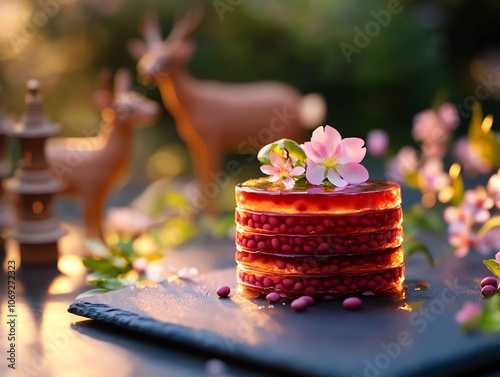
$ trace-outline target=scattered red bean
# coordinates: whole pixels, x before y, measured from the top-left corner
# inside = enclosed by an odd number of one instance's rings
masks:
[[[279,301],[281,297],[279,293],[275,292],[272,292],[266,295],[266,300],[272,303]]]
[[[485,296],[495,293],[497,290],[497,286],[490,285],[486,285],[481,289],[481,293],[484,297]]]
[[[489,276],[482,279],[481,283],[481,287],[487,286],[488,285],[497,286],[499,282],[498,278],[493,276]]]
[[[226,286],[227,285],[222,285],[217,288],[216,292],[219,297],[223,298],[227,297],[230,293],[230,287]]]
[[[291,306],[293,310],[298,312],[302,311],[306,309],[308,305],[308,302],[305,300],[301,298],[299,298],[292,301]]]
[[[374,293],[370,291],[366,291],[362,293],[362,295],[367,297],[375,295],[374,294]]]
[[[315,301],[313,297],[309,296],[305,295],[307,296],[302,296],[299,298],[306,301],[308,305],[311,305],[315,303]]]
[[[359,309],[362,303],[361,299],[357,297],[348,297],[350,298],[346,298],[343,302],[343,307],[348,310],[355,310]]]

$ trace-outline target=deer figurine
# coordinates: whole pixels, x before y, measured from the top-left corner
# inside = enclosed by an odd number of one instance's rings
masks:
[[[222,160],[225,152],[237,152],[248,156],[247,161],[254,159],[259,149],[270,142],[286,137],[301,140],[306,127],[316,127],[324,120],[326,109],[323,97],[314,93],[304,96],[294,88],[284,83],[270,81],[241,84],[235,84],[204,80],[198,80],[190,75],[186,67],[194,52],[194,44],[189,38],[199,25],[203,17],[202,9],[197,8],[187,12],[184,17],[178,18],[167,38],[163,41],[157,18],[147,15],[143,23],[143,41],[134,39],[129,42],[129,51],[138,61],[137,66],[140,80],[145,83],[156,84],[159,88],[164,105],[174,118],[178,133],[188,147],[196,174],[203,188],[207,187],[222,170]]]
[[[46,148],[46,155],[47,161],[56,177],[65,186],[63,194],[78,195],[83,208],[84,224],[87,237],[103,239],[102,215],[107,195],[110,190],[124,174],[127,168],[132,154],[133,130],[138,125],[155,123],[160,115],[160,107],[155,101],[148,99],[135,91],[131,91],[131,81],[129,72],[125,70],[120,70],[115,74],[113,94],[110,90],[100,90],[95,93],[95,100],[102,109],[102,115],[103,121],[96,137],[54,138],[49,139]]]

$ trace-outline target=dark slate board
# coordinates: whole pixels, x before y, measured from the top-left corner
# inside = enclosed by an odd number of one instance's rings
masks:
[[[340,300],[320,302],[301,313],[295,313],[288,304],[269,305],[266,301],[249,293],[238,291],[234,268],[221,270],[198,277],[195,282],[176,280],[145,288],[128,288],[75,301],[68,310],[72,313],[219,354],[223,357],[244,359],[249,362],[276,367],[312,376],[441,376],[454,375],[484,368],[498,362],[496,358],[500,344],[500,336],[478,333],[464,334],[455,322],[454,316],[464,300],[483,300],[477,287],[480,278],[487,273],[478,258],[471,262],[452,260],[440,267],[432,268],[422,263],[415,263],[407,267],[407,294],[405,299],[399,301],[382,297],[364,298],[362,311],[350,312],[343,310]],[[230,285],[234,293],[228,299],[219,299],[214,292],[220,284]],[[416,290],[414,278],[430,277],[430,290]],[[421,305],[421,310],[405,311],[411,305]]]

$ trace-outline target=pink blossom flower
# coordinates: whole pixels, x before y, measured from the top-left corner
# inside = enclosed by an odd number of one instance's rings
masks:
[[[368,180],[368,172],[366,168],[360,164],[366,153],[366,148],[363,147],[364,141],[359,138],[348,138],[342,139],[340,134],[335,128],[328,126],[317,128],[312,135],[311,141],[304,143],[304,150],[307,156],[306,165],[307,163],[306,178],[310,183],[318,185],[322,183],[326,177],[329,182],[338,187],[344,187],[349,184],[353,185],[357,185]]]
[[[413,147],[409,146],[405,146],[399,150],[395,157],[390,160],[387,165],[387,173],[388,178],[400,183],[404,182],[407,175],[417,170],[418,166],[418,159],[416,151]]]
[[[281,180],[287,189],[290,189],[294,187],[295,181],[293,177],[296,177],[304,174],[305,170],[304,168],[299,166],[292,168],[292,162],[290,158],[289,158],[284,162],[282,158],[278,154],[274,152],[269,152],[269,158],[272,166],[266,165],[261,166],[261,171],[266,174],[271,175],[269,179],[270,182],[275,182]]]
[[[449,103],[445,103],[436,111],[429,109],[416,114],[413,121],[412,136],[415,140],[423,143],[422,150],[424,157],[429,158],[437,157],[442,158],[446,153],[446,143],[450,140],[451,134],[458,124],[458,116],[455,107]]]
[[[490,177],[490,178],[487,184],[487,190],[490,196],[494,202],[496,206],[496,207],[500,209],[500,170],[498,170],[498,172]]]
[[[474,318],[478,316],[481,312],[482,310],[480,306],[476,303],[470,301],[466,301],[463,305],[461,309],[457,312],[455,316],[456,322],[462,325]]]
[[[487,232],[480,238],[477,240],[476,249],[480,254],[484,255],[488,255],[494,250],[500,249],[500,228],[493,228]]]
[[[386,154],[389,142],[389,137],[386,131],[379,129],[372,129],[367,135],[367,149],[370,154],[376,157],[380,157]]]
[[[463,167],[466,174],[473,175],[480,174],[484,174],[488,173],[491,169],[491,165],[488,161],[484,160],[475,148],[471,146],[469,142],[468,137],[464,136],[457,140],[453,149],[453,153],[458,161]]]
[[[462,258],[466,256],[469,252],[471,248],[477,247],[477,239],[475,235],[466,229],[465,231],[450,234],[448,240],[450,244],[455,248],[455,256],[458,258]]]
[[[489,197],[487,192],[485,188],[479,185],[476,189],[472,190],[467,190],[464,195],[464,199],[461,206],[463,210],[471,215],[475,222],[479,223],[483,223],[487,221],[490,217],[490,209],[494,206],[493,200]]]
[[[459,122],[459,118],[458,113],[456,107],[452,104],[448,102],[443,104],[442,104],[438,110],[438,115],[441,120],[446,127],[450,129],[456,129],[456,126],[457,128]]]
[[[471,224],[471,216],[460,207],[451,206],[446,208],[443,214],[444,219],[448,224],[448,233],[453,234],[462,232],[468,230]]]
[[[426,161],[419,171],[419,175],[421,182],[422,189],[425,191],[436,193],[438,192],[450,183],[450,179],[448,174],[444,170],[443,163],[441,159],[433,158]]]
[[[495,256],[495,258],[496,262],[500,264],[500,252],[497,252]]]

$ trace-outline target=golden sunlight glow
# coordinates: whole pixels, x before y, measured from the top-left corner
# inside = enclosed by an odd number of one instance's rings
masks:
[[[421,204],[426,208],[431,208],[435,205],[436,201],[436,197],[434,193],[430,192],[429,192],[422,194]]]
[[[85,273],[86,269],[82,262],[80,257],[76,255],[71,255],[60,255],[58,262],[58,270],[67,275],[72,276]]]
[[[449,171],[449,175],[452,179],[458,177],[461,171],[461,167],[459,163],[453,163],[450,168]]]
[[[179,144],[170,144],[163,147],[151,156],[147,164],[146,171],[147,175],[150,180],[155,180],[167,177],[175,177],[182,173],[185,169],[187,159],[186,152]]]
[[[485,117],[481,125],[481,130],[485,133],[486,133],[490,132],[493,122],[493,116],[491,115],[489,115]]]
[[[152,237],[146,234],[142,234],[142,235],[136,238],[133,243],[134,250],[139,254],[143,256],[156,252],[158,249],[158,247]]]
[[[455,194],[455,189],[451,186],[446,186],[438,192],[438,200],[442,203],[446,203],[450,201],[453,197]]]
[[[63,275],[59,275],[53,280],[48,289],[48,293],[52,295],[64,294],[72,292],[76,287],[74,285],[71,278],[67,276]]]

